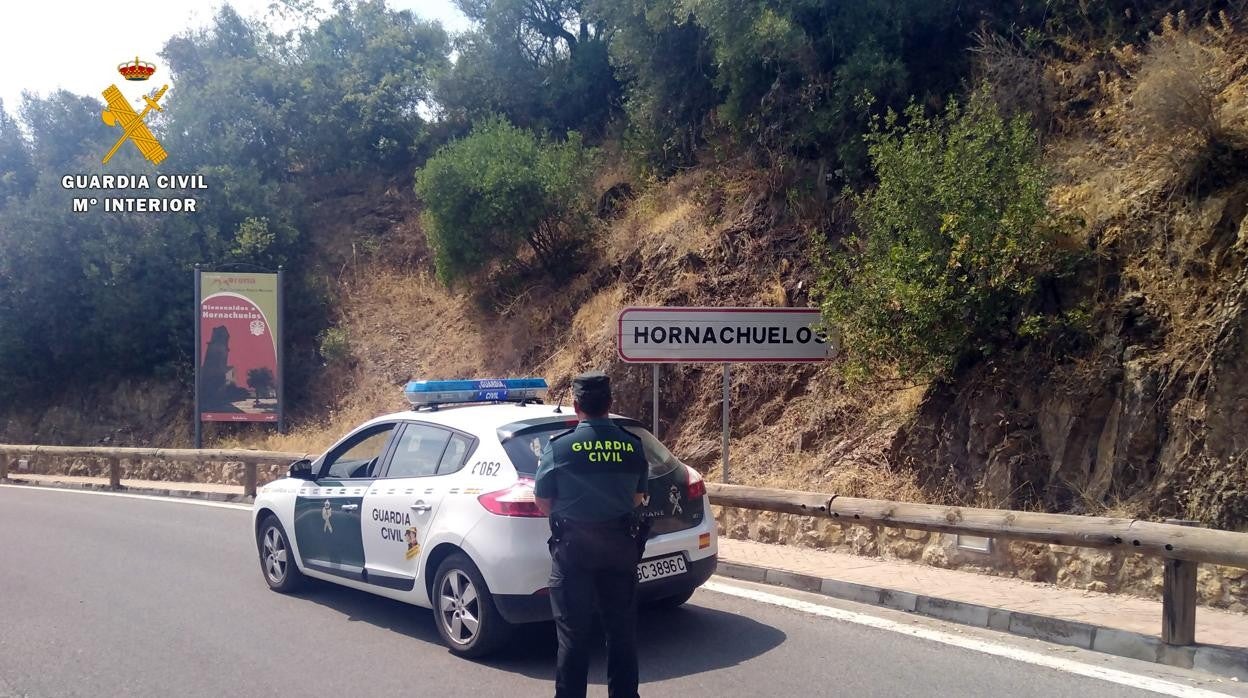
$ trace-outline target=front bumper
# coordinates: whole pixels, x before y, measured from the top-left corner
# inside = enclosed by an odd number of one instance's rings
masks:
[[[682,594],[697,588],[706,582],[715,571],[717,563],[717,555],[712,555],[689,562],[689,569],[686,574],[657,580],[638,585],[637,594],[639,602],[644,603]],[[494,602],[500,614],[508,622],[514,624],[548,621],[553,618],[548,591],[544,589],[539,593],[526,595],[500,594],[493,596]]]

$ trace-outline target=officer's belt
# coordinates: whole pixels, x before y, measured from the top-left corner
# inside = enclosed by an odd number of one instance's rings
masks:
[[[558,526],[564,528],[572,528],[611,531],[628,530],[632,524],[632,516],[626,515],[617,518],[600,521],[591,521],[571,519],[566,517],[558,517],[554,519],[554,523]]]

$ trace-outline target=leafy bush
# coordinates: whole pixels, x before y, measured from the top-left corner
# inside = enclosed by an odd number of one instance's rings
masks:
[[[477,126],[469,136],[443,147],[416,174],[416,190],[425,205],[423,221],[439,278],[447,284],[504,259],[523,266],[516,254],[521,244],[528,244],[538,267],[557,279],[575,269],[574,260],[587,228],[594,150],[585,148],[578,133],[572,131],[563,142],[545,141],[496,117]]]
[[[349,335],[345,328],[335,327],[329,327],[322,331],[318,337],[320,354],[326,364],[336,364],[348,361],[351,356],[352,350]]]
[[[931,117],[913,103],[901,118],[893,112],[872,127],[868,140],[869,158],[879,186],[856,199],[861,236],[846,240],[848,250],[826,254],[822,262],[820,289],[826,321],[840,329],[853,366],[868,369],[879,362],[895,363],[903,372],[940,377],[970,352],[990,352],[1010,331],[1041,277],[1053,271],[1059,255],[1046,205],[1047,181],[1040,163],[1036,134],[1023,118],[1003,119],[986,91],[980,91],[964,106],[952,100],[943,115]]]

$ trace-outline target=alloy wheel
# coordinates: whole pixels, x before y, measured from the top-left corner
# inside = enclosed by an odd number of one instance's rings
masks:
[[[480,606],[478,593],[469,577],[460,569],[452,569],[444,576],[438,592],[439,599],[438,606],[439,619],[443,626],[449,639],[459,645],[469,645],[477,635],[480,623]]]
[[[268,527],[263,542],[264,570],[271,583],[279,586],[285,579],[287,574],[288,550],[282,533],[275,527]]]

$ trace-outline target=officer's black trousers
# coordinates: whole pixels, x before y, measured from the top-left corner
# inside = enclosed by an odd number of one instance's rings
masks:
[[[638,665],[636,645],[636,565],[640,556],[636,542],[624,528],[582,527],[570,522],[557,541],[552,540],[551,549],[553,564],[550,585],[551,602],[558,635],[558,654],[556,672],[556,698],[585,698],[587,686],[587,675],[595,607],[601,614],[607,645],[608,694],[612,698],[638,698]]]

